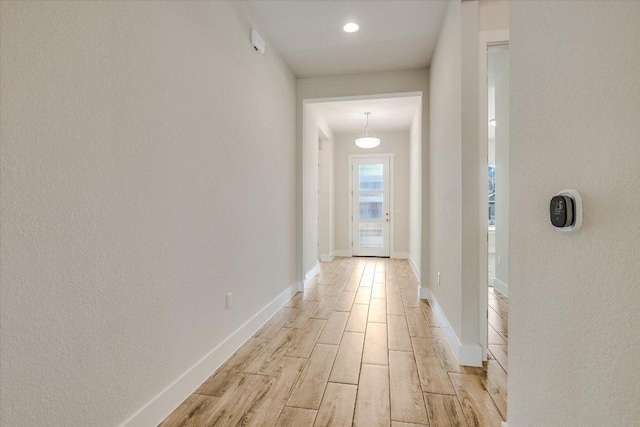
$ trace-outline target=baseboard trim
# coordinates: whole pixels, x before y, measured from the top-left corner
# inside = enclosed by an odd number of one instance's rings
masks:
[[[334,256],[329,254],[324,254],[320,256],[320,261],[325,262],[331,262],[334,258]]]
[[[507,284],[496,278],[494,278],[493,281],[493,287],[504,295],[508,297],[509,295],[509,289],[508,284]]]
[[[158,425],[236,351],[289,300],[297,291],[297,284],[293,284],[287,288],[256,314],[225,339],[146,404],[121,424],[120,427],[145,427]]]
[[[409,253],[405,252],[393,252],[391,256],[391,258],[398,259],[409,259],[410,257]]]
[[[334,257],[352,257],[352,254],[350,250],[334,250]]]
[[[478,344],[474,345],[470,345],[461,345],[459,352],[459,362],[461,365],[468,366],[482,367],[483,355],[483,351],[482,347]]]
[[[458,338],[445,315],[437,300],[433,294],[429,294],[429,302],[438,321],[457,360],[459,360],[460,346],[461,346],[460,342]]]
[[[430,300],[431,298],[431,294],[429,289],[421,287],[419,290],[419,295],[420,299],[425,300]]]
[[[439,323],[456,358],[460,365],[482,367],[482,348],[479,344],[473,345],[462,345],[459,339],[450,324],[434,295],[429,292],[429,302]]]
[[[311,269],[306,273],[305,274],[305,281],[308,281],[314,277],[319,271],[319,263],[316,263],[312,269]]]
[[[409,256],[408,259],[410,265],[415,275],[419,282],[421,282],[421,274],[420,270],[415,262],[412,257]]]
[[[508,427],[507,424],[507,422],[501,422],[501,427]]]

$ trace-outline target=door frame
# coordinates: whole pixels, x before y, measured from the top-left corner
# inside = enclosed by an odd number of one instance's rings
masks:
[[[348,235],[351,240],[349,247],[350,256],[353,256],[353,159],[360,159],[385,158],[389,159],[389,214],[389,257],[393,258],[394,251],[395,247],[394,236],[395,208],[394,189],[394,171],[395,153],[364,153],[360,154],[349,154],[348,159],[349,171],[348,175],[349,183],[349,191],[348,227],[349,233]]]
[[[479,218],[480,222],[479,273],[480,294],[479,301],[479,335],[483,361],[487,361],[488,351],[488,247],[487,203],[488,185],[487,179],[488,157],[488,77],[487,51],[492,44],[509,43],[509,30],[496,30],[494,31],[480,31],[479,36],[479,138],[478,155],[479,153],[480,177],[479,181],[480,207]]]

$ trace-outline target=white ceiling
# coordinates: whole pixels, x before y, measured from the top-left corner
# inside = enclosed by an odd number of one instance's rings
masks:
[[[406,69],[421,68],[429,65],[447,6],[447,0],[397,1],[267,1],[246,0],[245,4],[259,32],[275,46],[298,77],[308,77]],[[348,21],[360,24],[360,32],[346,33],[341,29]]]
[[[323,102],[313,104],[335,134],[348,133],[358,134],[363,132],[366,124],[365,112],[371,112],[369,119],[369,126],[377,133],[392,131],[408,131],[420,104],[421,96],[408,96],[410,97],[374,99],[347,101]]]

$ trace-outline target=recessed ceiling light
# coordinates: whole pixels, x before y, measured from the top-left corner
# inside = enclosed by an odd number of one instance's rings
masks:
[[[351,33],[355,32],[359,30],[359,25],[355,23],[347,23],[343,28],[344,31],[350,33]]]

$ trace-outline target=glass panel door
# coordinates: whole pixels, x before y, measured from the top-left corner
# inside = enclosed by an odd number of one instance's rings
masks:
[[[386,257],[390,256],[389,233],[391,219],[389,201],[389,158],[370,158],[368,159],[354,159],[352,163],[353,179],[352,211],[353,215],[353,256],[375,256]]]

